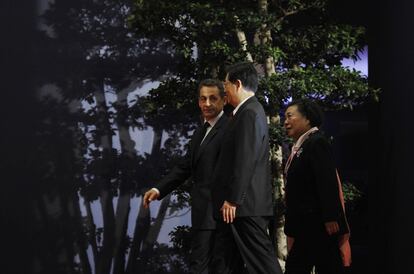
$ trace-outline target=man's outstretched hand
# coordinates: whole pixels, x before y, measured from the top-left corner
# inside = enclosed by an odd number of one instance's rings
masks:
[[[148,208],[150,203],[154,200],[158,199],[159,195],[160,196],[158,192],[153,189],[152,189],[148,191],[144,194],[144,197],[142,201],[143,203],[144,208]]]

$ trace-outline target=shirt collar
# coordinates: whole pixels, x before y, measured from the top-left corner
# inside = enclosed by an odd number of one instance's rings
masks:
[[[208,121],[209,120],[204,119],[204,123],[207,122],[209,123],[211,128],[214,127],[214,126],[224,113],[223,109],[216,117]]]
[[[233,111],[233,115],[234,117],[236,113],[243,104],[249,99],[255,95],[252,95],[246,98],[237,105],[237,106]]]

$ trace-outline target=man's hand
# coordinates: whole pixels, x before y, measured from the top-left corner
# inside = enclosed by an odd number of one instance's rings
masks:
[[[231,203],[227,201],[224,201],[222,208],[220,210],[222,213],[223,218],[224,222],[228,223],[232,223],[236,216],[236,204]]]
[[[148,191],[144,194],[143,200],[142,200],[144,208],[148,208],[151,201],[158,199],[159,195],[159,193],[153,189],[152,189]]]
[[[338,232],[339,230],[339,226],[337,222],[336,221],[332,221],[330,222],[326,222],[325,225],[326,230],[328,234],[328,235],[332,235]]]

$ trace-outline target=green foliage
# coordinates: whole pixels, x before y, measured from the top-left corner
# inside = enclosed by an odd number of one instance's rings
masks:
[[[155,243],[153,250],[154,251],[153,256],[149,257],[147,262],[142,262],[148,266],[148,271],[141,269],[144,273],[161,274],[184,274],[189,273],[187,258],[186,257],[188,253],[183,252],[183,250],[180,250],[175,247],[171,247],[165,244]]]
[[[280,146],[285,143],[290,142],[290,140],[287,136],[285,131],[281,123],[271,123],[269,127],[269,132],[270,144],[272,148],[274,148]]]
[[[261,89],[265,97],[272,102],[265,105],[269,110],[272,109],[274,113],[278,113],[285,103],[287,98],[313,98],[320,101],[318,102],[327,109],[339,109],[348,108],[352,109],[352,107],[365,102],[366,98],[379,92],[368,87],[367,79],[354,69],[350,70],[337,65],[327,68],[301,67],[277,73],[261,81]]]
[[[181,121],[181,126],[194,124],[194,119],[195,115],[188,115],[188,113],[197,113],[197,84],[193,81],[184,81],[178,78],[169,78],[158,87],[150,91],[148,95],[132,107],[142,109],[146,124],[156,126],[166,130],[172,130],[177,123],[175,121],[177,120]]]
[[[191,240],[190,236],[191,234],[189,226],[178,226],[173,229],[169,234],[171,240],[172,246],[164,244],[156,243],[153,248],[152,256],[148,257],[148,261],[141,263],[146,266],[148,272],[144,272],[147,273],[162,274],[166,273],[173,274],[184,274],[189,273],[189,253]],[[138,261],[142,259],[139,257]],[[141,269],[142,272],[146,270]]]
[[[367,97],[374,96],[379,92],[368,87],[367,78],[357,71],[341,67],[341,61],[345,58],[358,59],[358,55],[365,45],[365,28],[338,23],[330,16],[328,8],[329,1],[291,1],[273,2],[269,1],[266,12],[260,11],[255,1],[138,1],[130,21],[131,25],[141,33],[143,29],[148,37],[162,36],[173,44],[176,54],[181,57],[180,68],[177,74],[179,81],[174,80],[175,87],[171,86],[171,79],[167,79],[156,91],[157,95],[150,97],[154,104],[164,106],[162,93],[173,96],[175,102],[180,102],[179,111],[186,104],[192,104],[192,101],[182,99],[177,93],[187,92],[190,83],[196,82],[205,77],[223,77],[224,69],[227,64],[246,59],[247,52],[243,50],[237,38],[237,31],[242,30],[246,35],[247,49],[259,67],[267,57],[273,57],[276,69],[275,73],[262,79],[258,94],[262,94],[267,99],[262,101],[270,115],[276,115],[287,98],[313,97],[319,99],[326,108],[351,108],[356,104],[362,104]],[[262,39],[265,31],[270,31],[272,39],[265,43]],[[156,115],[164,115],[161,109]]]
[[[191,234],[191,228],[188,226],[176,226],[169,234],[172,243],[174,248],[180,249],[183,250],[189,250],[191,243],[190,232]]]
[[[188,208],[191,203],[191,195],[188,194],[190,193],[192,187],[191,180],[187,180],[187,182],[186,182],[177,188],[173,193],[176,197],[177,201],[173,204],[177,211],[185,208]]]

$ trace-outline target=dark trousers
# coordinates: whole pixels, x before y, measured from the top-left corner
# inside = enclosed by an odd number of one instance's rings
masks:
[[[318,274],[342,274],[346,272],[343,266],[338,245],[338,236],[329,236],[324,232],[319,232],[319,233],[302,237],[296,237],[292,247],[287,257],[285,274],[309,274],[314,266]]]
[[[213,251],[214,242],[215,230],[193,230],[192,233],[191,247],[190,260],[190,274],[207,274],[211,273],[211,269],[210,271],[209,268],[211,262]]]
[[[239,274],[245,273],[254,274],[283,274],[276,257],[273,246],[267,231],[268,225],[267,219],[263,217],[237,217],[232,224],[227,224],[221,221],[218,222],[216,235],[215,239],[213,261],[212,262],[213,274],[226,274],[230,273]]]

